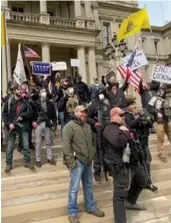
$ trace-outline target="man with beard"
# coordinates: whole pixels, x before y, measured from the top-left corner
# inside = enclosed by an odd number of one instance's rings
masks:
[[[70,185],[68,193],[68,199],[69,197],[68,206],[68,216],[70,223],[80,223],[78,216],[77,217],[78,211],[77,198],[80,182],[82,179],[84,197],[85,201],[85,208],[88,214],[94,215],[98,217],[104,217],[104,212],[97,209],[96,204],[93,198],[92,185],[93,184],[92,179],[92,161],[96,152],[96,150],[93,144],[93,140],[92,133],[90,125],[86,123],[87,109],[82,105],[75,107],[73,120],[70,120],[65,126],[63,130],[63,146],[62,146],[64,154],[64,161],[68,168],[70,172]]]
[[[10,107],[7,100],[4,106],[2,114],[2,120],[4,121],[5,125],[8,130],[8,143],[6,153],[6,167],[5,172],[9,172],[12,168],[13,156],[14,145],[15,145],[16,134],[19,134],[19,137],[21,137],[24,159],[24,166],[32,170],[34,169],[30,162],[30,156],[29,143],[28,134],[29,126],[29,122],[32,116],[33,112],[30,105],[28,101],[22,98],[21,97],[21,87],[17,85],[14,89],[15,96],[12,99],[10,103]]]
[[[127,127],[125,127],[124,118],[124,111],[118,107],[114,107],[110,112],[111,124],[107,125],[103,131],[104,141],[104,149],[105,153],[104,158],[105,165],[107,166],[111,176],[113,176],[113,197],[114,219],[114,223],[126,223],[126,208],[132,210],[140,210],[142,211],[147,209],[144,206],[136,203],[139,196],[143,189],[138,180],[139,178],[138,172],[136,171],[138,166],[138,160],[134,159],[132,151],[130,148],[129,143],[132,138],[132,134],[129,131]]]

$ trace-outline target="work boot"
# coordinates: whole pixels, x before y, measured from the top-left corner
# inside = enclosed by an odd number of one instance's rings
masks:
[[[36,166],[39,168],[41,168],[42,165],[41,162],[36,162]]]
[[[30,163],[25,163],[24,166],[25,167],[31,170],[35,170],[35,167]]]
[[[163,155],[159,155],[159,158],[162,162],[167,163],[167,157]]]
[[[95,175],[94,178],[96,182],[100,183],[101,181],[101,179],[99,175]]]
[[[51,160],[47,160],[49,164],[54,165],[56,165],[56,163],[52,158]]]
[[[11,168],[12,170],[12,165],[6,165],[5,171],[6,173],[10,172]]]
[[[152,184],[147,184],[146,189],[151,190],[153,192],[158,190],[158,187]]]
[[[29,144],[31,145],[29,146],[30,150],[35,150],[35,146],[33,144]]]
[[[146,209],[147,208],[143,205],[137,204],[132,204],[128,202],[126,202],[126,208],[129,210],[134,210],[145,211]]]
[[[88,214],[91,214],[97,217],[104,217],[105,215],[106,214],[102,211],[98,209],[94,210],[96,211],[87,211]]]
[[[76,216],[68,216],[68,218],[70,222],[71,223],[80,223],[79,218]]]

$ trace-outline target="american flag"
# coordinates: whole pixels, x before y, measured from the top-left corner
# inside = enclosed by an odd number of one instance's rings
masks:
[[[131,69],[130,68],[133,62],[134,58],[135,55],[138,47],[139,47],[141,40],[142,39],[138,39],[134,50],[131,55],[127,65],[126,64],[126,68],[124,65],[120,65],[117,67],[117,71],[119,72],[123,79],[126,79],[128,72],[130,73],[130,77],[129,81],[130,85],[134,86],[138,92],[139,90],[139,83],[141,79],[141,74],[139,70],[137,69],[131,71]]]
[[[30,58],[40,58],[40,56],[34,51],[32,49],[25,46],[24,47],[24,51],[25,57]]]
[[[121,65],[117,67],[117,71],[119,72],[123,79],[126,79],[127,75],[127,72],[132,72],[131,73],[129,81],[130,85],[134,86],[138,92],[139,88],[139,83],[141,79],[141,74],[139,70],[135,70],[131,71],[130,69],[122,65]],[[129,71],[127,70],[129,69]]]

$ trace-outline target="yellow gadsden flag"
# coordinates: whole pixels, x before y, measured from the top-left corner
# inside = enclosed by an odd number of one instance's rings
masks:
[[[147,12],[145,8],[144,8],[135,13],[130,14],[126,19],[124,19],[118,31],[117,36],[117,40],[118,42],[127,37],[132,35],[136,33],[142,29],[150,28],[150,25]]]
[[[5,23],[4,12],[1,11],[1,46],[2,48],[5,44],[5,38],[6,40],[5,35]]]

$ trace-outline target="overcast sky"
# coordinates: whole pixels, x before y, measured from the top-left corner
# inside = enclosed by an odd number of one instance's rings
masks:
[[[167,22],[171,21],[171,0],[165,0],[161,1],[157,0],[148,0],[150,1],[139,0],[139,7],[142,8],[146,6],[150,20],[150,24],[153,25],[161,26],[165,24],[166,24],[166,20]]]

